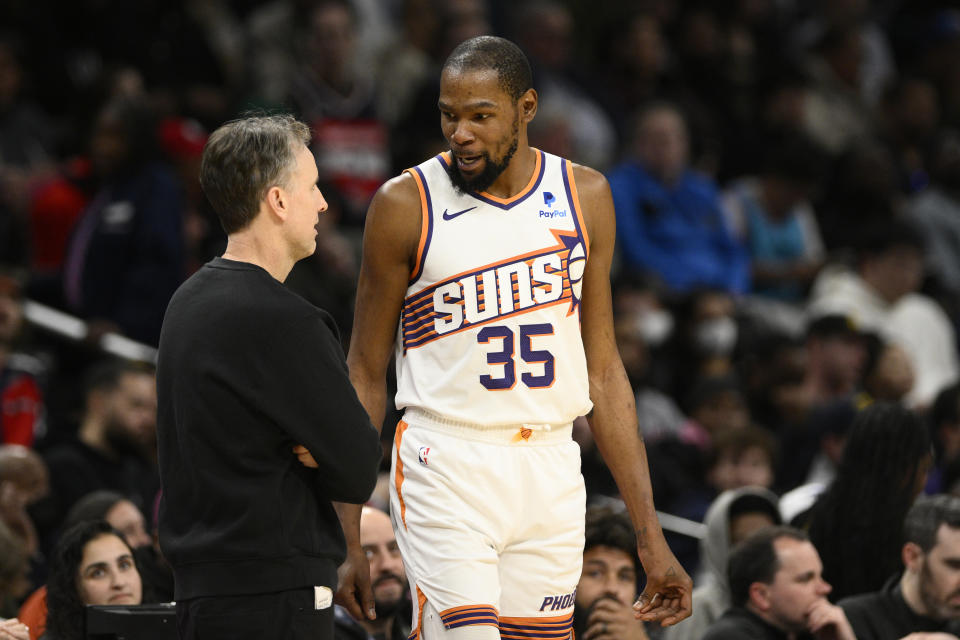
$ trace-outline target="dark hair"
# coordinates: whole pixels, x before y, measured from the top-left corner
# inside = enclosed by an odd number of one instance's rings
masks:
[[[904,541],[916,543],[924,552],[929,552],[936,544],[937,532],[942,524],[952,528],[960,528],[960,497],[943,494],[941,495],[920,497],[914,504],[908,512],[904,524]]]
[[[888,576],[901,568],[902,527],[906,514],[916,496],[918,471],[924,461],[929,459],[931,448],[928,431],[917,414],[897,404],[877,402],[858,413],[849,434],[835,480],[818,500],[811,511],[809,533],[823,560],[825,579],[833,585],[836,599],[880,589]]]
[[[924,240],[921,233],[914,224],[901,219],[892,219],[874,223],[862,230],[856,247],[858,257],[861,261],[873,257],[878,257],[896,248],[912,248],[919,252],[924,251]]]
[[[727,570],[731,596],[731,603],[735,606],[743,606],[748,602],[750,586],[756,582],[771,584],[781,565],[773,544],[779,539],[787,538],[799,541],[807,541],[808,537],[803,531],[789,526],[781,525],[766,527],[756,532],[735,546],[729,556]]]
[[[84,630],[84,605],[78,589],[78,574],[86,545],[91,541],[105,535],[114,535],[129,548],[122,535],[111,527],[107,522],[99,520],[80,522],[63,533],[53,552],[47,584],[47,636],[61,640],[83,640]]]
[[[88,493],[76,502],[67,513],[63,526],[65,530],[81,522],[90,521],[106,520],[107,514],[118,502],[129,499],[119,493],[107,490],[100,490]]]
[[[200,173],[201,186],[212,207],[217,213],[225,233],[230,234],[245,228],[256,217],[262,200],[270,188],[286,181],[295,163],[295,152],[297,143],[309,144],[311,137],[309,127],[290,115],[251,116],[226,123],[211,134],[202,154]]]
[[[91,366],[85,374],[84,379],[85,396],[95,391],[114,391],[119,385],[121,380],[127,375],[155,375],[155,369],[150,365],[129,360],[115,359],[108,359]]]
[[[457,71],[490,69],[496,72],[500,86],[513,100],[517,100],[532,87],[532,72],[527,58],[517,45],[506,39],[493,36],[479,36],[462,42],[454,49],[444,63],[443,70],[450,68]]]
[[[592,505],[586,510],[585,521],[585,537],[584,552],[598,546],[603,546],[623,551],[634,560],[635,569],[638,561],[636,552],[637,538],[629,518],[623,511],[608,505]]]
[[[814,141],[802,134],[792,134],[784,137],[768,148],[764,165],[764,172],[769,175],[776,176],[792,182],[812,185],[818,183],[823,179],[827,156],[824,150]]]
[[[940,390],[937,395],[932,406],[927,414],[927,418],[932,442],[938,458],[942,456],[943,444],[940,440],[939,430],[946,424],[955,424],[960,423],[960,383],[954,383]]]

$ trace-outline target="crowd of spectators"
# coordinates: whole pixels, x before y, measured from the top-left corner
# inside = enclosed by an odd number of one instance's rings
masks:
[[[187,276],[224,249],[225,237],[196,180],[207,132],[247,111],[291,111],[310,125],[328,211],[321,217],[317,251],[293,270],[286,285],[331,313],[348,343],[365,210],[373,193],[389,177],[444,149],[436,105],[439,66],[455,45],[474,35],[497,34],[516,40],[530,59],[540,100],[530,144],[605,172],[616,205],[618,251],[612,280],[616,338],[636,399],[658,509],[708,524],[708,546],[677,533],[669,541],[701,590],[700,602],[716,619],[731,602],[722,578],[738,521],[797,524],[808,530],[836,599],[878,589],[901,566],[901,524],[916,495],[960,492],[960,7],[935,0],[607,0],[602,11],[580,0],[220,0],[34,2],[4,2],[0,14],[0,522],[0,614],[12,617],[27,594],[44,584],[68,511],[89,492],[109,489],[127,500],[152,533],[156,483],[154,372],[146,365],[105,360],[96,344],[110,331],[155,347],[168,297]],[[585,426],[576,426],[590,502],[616,499],[616,488]],[[68,312],[87,322],[87,339],[74,343],[25,320],[27,300]],[[388,414],[383,446],[390,447],[396,414]],[[376,491],[372,503],[385,508],[384,491]],[[161,558],[151,568],[164,580]]]

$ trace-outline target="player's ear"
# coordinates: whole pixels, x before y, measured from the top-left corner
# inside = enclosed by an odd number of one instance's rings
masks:
[[[537,111],[538,101],[538,94],[532,87],[522,94],[518,101],[520,114],[523,121],[529,123],[534,117]]]

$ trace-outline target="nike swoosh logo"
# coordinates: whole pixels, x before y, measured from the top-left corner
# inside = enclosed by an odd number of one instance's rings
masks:
[[[446,208],[442,215],[443,220],[452,220],[458,216],[477,208],[477,205],[457,212],[452,213],[448,213]]]

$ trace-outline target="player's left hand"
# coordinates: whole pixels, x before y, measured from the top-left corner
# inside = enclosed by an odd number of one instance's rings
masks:
[[[635,616],[646,622],[659,621],[662,627],[672,625],[690,616],[692,612],[692,581],[675,557],[660,534],[656,539],[641,539],[638,535],[638,553],[647,577],[645,588],[634,605]]]
[[[319,466],[307,448],[302,445],[295,445],[293,448],[293,452],[297,457],[301,464],[306,467],[317,469]]]

